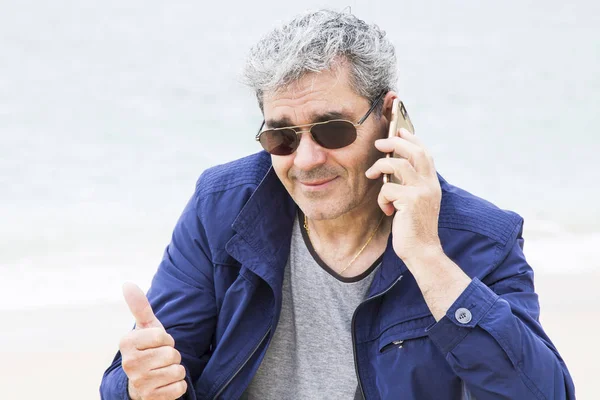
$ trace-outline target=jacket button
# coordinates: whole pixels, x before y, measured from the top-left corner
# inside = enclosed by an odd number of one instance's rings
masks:
[[[468,309],[464,308],[458,308],[455,313],[455,317],[458,322],[462,324],[468,324],[472,319],[472,315],[470,311]]]

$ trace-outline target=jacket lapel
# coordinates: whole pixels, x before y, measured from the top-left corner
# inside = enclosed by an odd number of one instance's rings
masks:
[[[293,222],[296,214],[296,205],[289,195],[271,167],[233,223],[232,227],[236,233],[226,245],[226,251],[244,266],[267,282],[274,291],[276,304],[280,304],[284,270],[289,254]]]

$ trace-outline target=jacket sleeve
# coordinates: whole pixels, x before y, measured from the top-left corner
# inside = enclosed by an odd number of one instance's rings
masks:
[[[206,364],[216,321],[216,306],[213,279],[213,270],[204,230],[198,216],[198,200],[195,194],[187,205],[174,230],[171,242],[166,249],[147,295],[155,314],[167,331],[174,339],[176,349],[182,354],[182,362],[187,372],[186,378],[188,390],[183,399],[188,400],[196,399],[193,382],[197,380]],[[104,374],[100,388],[101,399],[129,400],[127,389],[128,381],[121,365],[121,354],[117,353],[112,363]]]
[[[450,308],[444,317],[428,329],[428,335],[442,352],[452,369],[463,381],[468,389],[477,400],[494,399],[539,399],[550,400],[575,399],[573,381],[562,358],[540,325],[538,297],[534,290],[532,268],[528,265],[523,252],[522,222],[513,235],[514,239],[505,246],[496,249],[501,259],[494,271],[482,280],[475,278]]]

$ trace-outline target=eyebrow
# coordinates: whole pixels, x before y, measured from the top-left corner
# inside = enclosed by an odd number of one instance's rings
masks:
[[[344,119],[353,122],[353,117],[345,113],[336,111],[331,111],[323,113],[314,115],[311,123],[315,123],[338,119]],[[288,117],[284,117],[279,119],[272,119],[266,120],[266,126],[272,129],[292,126],[296,126]],[[302,125],[308,125],[307,123]]]

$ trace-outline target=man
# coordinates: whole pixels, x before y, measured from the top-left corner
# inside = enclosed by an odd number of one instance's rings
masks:
[[[137,326],[121,340],[119,352],[103,377],[100,394],[106,399],[290,399],[355,399],[574,399],[574,387],[567,368],[538,321],[539,307],[533,284],[533,273],[523,254],[522,219],[451,185],[437,174],[431,156],[417,137],[402,128],[397,137],[387,138],[396,80],[395,50],[381,30],[349,14],[323,11],[303,15],[267,35],[251,51],[246,70],[247,81],[255,90],[265,121],[257,138],[266,151],[204,171],[178,223],[146,298],[135,285],[124,285],[124,294]],[[393,181],[382,184],[382,174],[390,174]]]

